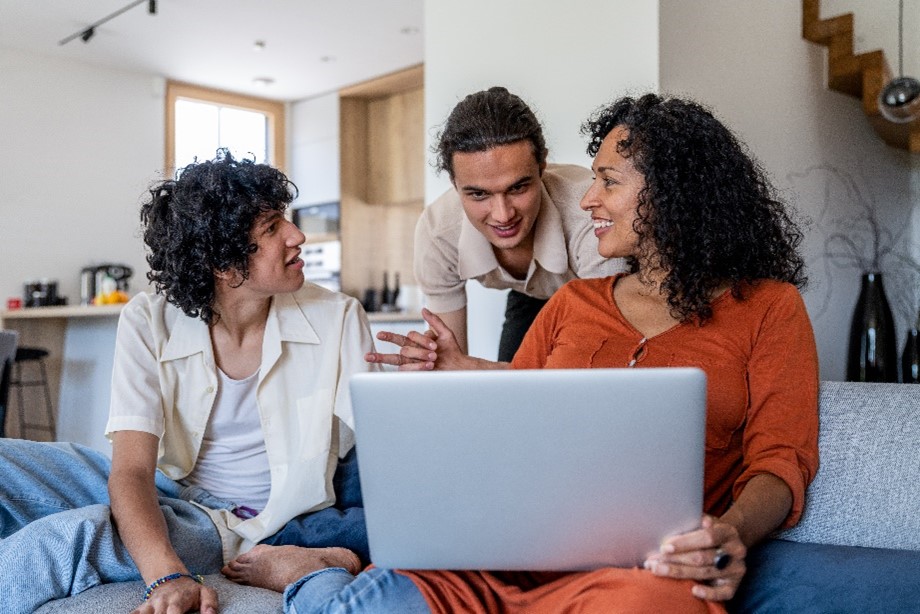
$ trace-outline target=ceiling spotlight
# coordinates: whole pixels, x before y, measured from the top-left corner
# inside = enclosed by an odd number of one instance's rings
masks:
[[[84,42],[88,42],[95,34],[95,28],[104,24],[132,8],[146,2],[149,14],[156,14],[157,10],[157,0],[132,0],[128,4],[91,24],[85,28],[76,32],[65,38],[59,41],[58,45],[63,45],[77,38],[81,38]]]
[[[400,33],[407,35],[414,35],[420,32],[419,28],[415,26],[405,26],[400,29]]]
[[[899,0],[898,39],[899,76],[888,83],[880,92],[878,100],[880,113],[888,120],[895,123],[908,123],[920,116],[920,83],[917,79],[903,76],[903,0]]]
[[[254,84],[258,86],[265,87],[272,85],[276,81],[270,77],[257,77],[252,80]]]
[[[329,55],[323,55],[325,56],[320,56],[319,61],[323,63],[328,63],[335,62],[337,58],[335,56]]]
[[[263,40],[256,40],[253,44],[253,51],[258,52],[263,51],[266,47],[266,42]]]

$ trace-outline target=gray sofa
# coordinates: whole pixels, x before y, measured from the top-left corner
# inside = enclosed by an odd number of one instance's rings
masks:
[[[798,524],[751,550],[747,558],[749,571],[729,609],[734,612],[856,613],[873,612],[920,613],[920,385],[823,382],[821,387],[819,448],[820,468],[808,491],[804,513]]]
[[[821,391],[820,414],[820,445],[821,467],[809,491],[804,515],[797,527],[780,533],[748,554],[749,572],[729,609],[734,612],[920,612],[920,425],[920,385],[823,383]],[[67,599],[45,604],[38,613],[124,614],[136,606],[143,591],[141,582],[101,586]],[[235,585],[219,576],[209,576],[206,581],[217,588],[223,613],[264,613],[282,611],[279,593]]]

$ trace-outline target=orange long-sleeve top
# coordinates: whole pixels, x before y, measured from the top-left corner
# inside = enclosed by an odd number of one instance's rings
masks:
[[[793,505],[783,526],[792,526],[801,515],[806,489],[818,469],[818,361],[812,328],[802,298],[792,284],[766,280],[743,286],[741,299],[726,291],[712,302],[713,317],[701,326],[690,320],[647,339],[622,316],[613,297],[614,278],[573,280],[558,291],[540,313],[513,360],[512,368],[699,367],[707,374],[707,409],[704,490],[704,511],[717,516],[724,513],[754,475],[768,472],[782,479],[792,491]],[[612,608],[631,603],[627,611],[691,611],[686,607],[720,612],[722,606],[692,598],[688,584],[654,576],[642,570],[605,569],[592,572],[555,575],[427,571],[405,572],[420,589],[434,612],[559,611],[573,606],[573,600]]]

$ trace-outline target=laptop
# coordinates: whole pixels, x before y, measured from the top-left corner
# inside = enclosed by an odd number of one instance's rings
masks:
[[[365,515],[372,563],[381,568],[564,571],[639,566],[666,536],[698,528],[702,512],[706,392],[705,373],[694,368],[651,368],[368,373],[354,375],[350,382]]]

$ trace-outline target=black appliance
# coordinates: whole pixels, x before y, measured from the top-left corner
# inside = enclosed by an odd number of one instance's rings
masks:
[[[87,267],[81,270],[81,305],[89,305],[97,294],[102,291],[103,282],[106,277],[113,279],[116,285],[116,289],[128,293],[129,278],[134,274],[132,268],[125,265],[112,263]]]

